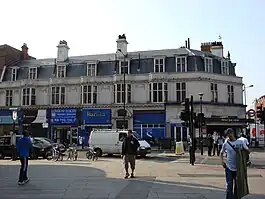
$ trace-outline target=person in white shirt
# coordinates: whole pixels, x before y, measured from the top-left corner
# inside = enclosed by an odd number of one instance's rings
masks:
[[[214,130],[213,137],[213,156],[215,156],[216,151],[217,153],[218,155],[218,138],[219,136],[217,132],[215,131]]]
[[[237,196],[236,190],[234,185],[235,183],[237,167],[236,154],[236,147],[244,148],[245,150],[249,152],[249,150],[246,144],[241,140],[235,138],[234,131],[234,130],[230,128],[226,130],[226,134],[228,138],[224,143],[221,150],[221,154],[220,155],[222,164],[225,169],[226,183],[226,199],[230,199],[237,198],[236,196]],[[225,163],[224,159],[224,155],[225,151],[227,154],[227,159]],[[234,192],[233,190],[234,187]]]

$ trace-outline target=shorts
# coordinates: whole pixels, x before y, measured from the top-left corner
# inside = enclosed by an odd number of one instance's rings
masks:
[[[127,154],[128,155],[125,155],[123,159],[125,167],[125,168],[129,168],[128,167],[130,163],[131,170],[132,168],[134,171],[135,168],[136,156],[135,155],[131,155]]]

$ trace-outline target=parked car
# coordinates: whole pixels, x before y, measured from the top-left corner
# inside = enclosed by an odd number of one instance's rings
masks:
[[[36,159],[39,157],[47,158],[46,157],[47,151],[49,151],[52,147],[52,146],[49,142],[45,142],[42,140],[40,140],[33,138],[32,141],[33,146],[31,151],[30,152],[30,158],[32,159]],[[0,158],[11,157],[12,155],[11,136],[9,135],[5,136],[1,136],[0,139]],[[16,135],[16,142],[23,136],[21,135]],[[17,155],[18,157],[18,154]]]
[[[65,145],[56,143],[52,140],[48,138],[44,137],[34,137],[35,140],[38,140],[42,142],[51,144],[53,146],[59,146],[60,149],[65,149],[66,148]]]

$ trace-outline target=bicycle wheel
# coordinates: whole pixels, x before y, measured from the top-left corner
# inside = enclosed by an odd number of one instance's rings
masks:
[[[89,160],[93,158],[93,155],[89,152],[87,152],[86,155],[87,159],[89,159]]]

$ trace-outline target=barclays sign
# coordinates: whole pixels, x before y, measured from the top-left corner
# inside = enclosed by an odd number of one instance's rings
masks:
[[[92,124],[90,125],[100,124],[102,125],[111,124],[111,109],[83,109],[82,112],[82,116],[83,124],[85,125],[87,125]]]

